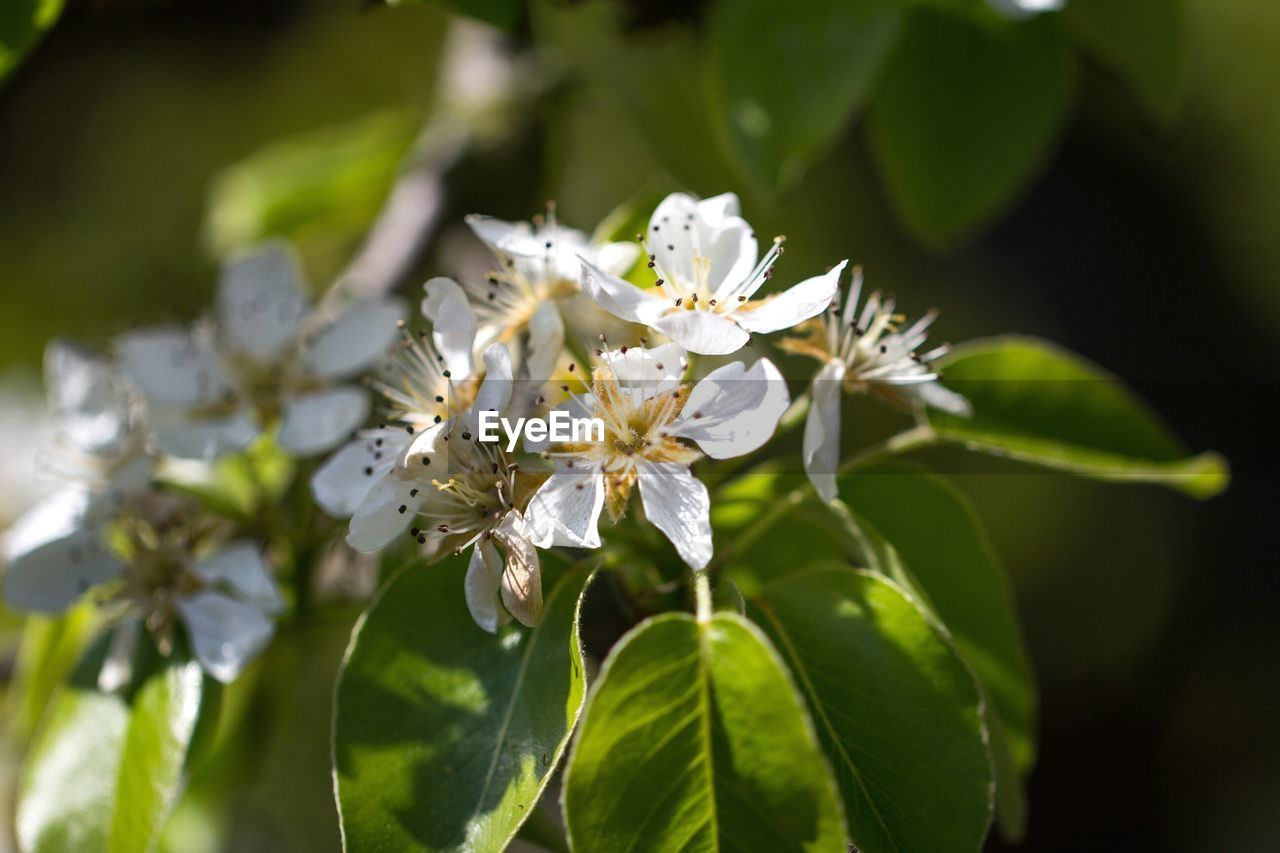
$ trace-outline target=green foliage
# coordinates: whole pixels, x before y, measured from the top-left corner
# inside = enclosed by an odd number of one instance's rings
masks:
[[[1167,123],[1173,120],[1180,105],[1185,85],[1182,12],[1180,0],[1127,0],[1123,2],[1108,0],[1073,0],[1066,7],[1065,17],[1074,37],[1084,49],[1115,74],[1134,92],[1150,115],[1159,122]]]
[[[940,363],[945,382],[972,402],[973,416],[966,418],[934,411],[927,418],[942,438],[982,451],[1104,480],[1161,483],[1204,499],[1221,491],[1227,483],[1226,462],[1214,452],[1190,457],[1165,426],[1119,379],[1081,358],[1041,341],[1017,337],[1002,337],[961,345]]]
[[[841,567],[816,568],[789,575],[765,586],[750,605],[786,659],[807,700],[824,747],[838,777],[854,846],[863,851],[972,851],[980,846],[990,820],[992,779],[979,696],[970,673],[952,649],[946,637],[900,589],[882,577]]]
[[[513,624],[492,636],[476,626],[467,610],[463,588],[465,560],[455,559],[429,567],[415,562],[394,576],[356,628],[337,687],[334,729],[335,778],[344,838],[348,849],[503,850],[534,807],[553,770],[581,710],[585,685],[578,629],[579,601],[588,574],[582,567],[566,567],[548,554],[544,560],[545,607],[539,625],[532,630]]]
[[[57,21],[63,9],[64,0],[5,0],[0,6],[0,81],[4,80],[17,66],[31,49]]]
[[[870,144],[887,193],[903,224],[919,239],[938,246],[956,243],[999,214],[1045,160],[1068,116],[1075,69],[1065,34],[1057,16],[1047,16],[999,28],[985,27],[923,8],[911,16],[902,39],[887,65],[869,113],[868,126]]]
[[[829,0],[787,5],[767,0],[736,0],[715,4],[707,29],[711,106],[718,111],[728,145],[749,181],[768,193],[794,185],[812,161],[832,147],[863,103],[876,75],[894,43],[905,14],[898,0]]]
[[[839,496],[859,518],[863,535],[883,537],[899,563],[886,571],[904,582],[915,599],[946,627],[958,653],[975,675],[984,696],[984,717],[990,737],[997,784],[996,813],[1008,833],[1019,836],[1025,816],[1021,779],[1034,762],[1036,698],[1030,665],[1027,661],[1007,579],[972,507],[946,480],[908,463],[884,463],[840,479]]]
[[[668,614],[646,621],[618,643],[601,672],[570,759],[565,782],[565,814],[573,847],[580,850],[846,850],[842,818],[829,773],[793,684],[780,659],[758,628],[736,614],[718,613],[702,625],[686,614]]]
[[[188,748],[196,727],[204,688],[204,677],[198,664],[176,656],[168,660],[155,660],[154,648],[141,662],[143,674],[123,693],[106,693],[96,686],[107,643],[105,636],[84,658],[69,682],[55,697],[31,747],[18,791],[17,833],[24,849],[34,851],[101,850],[116,853],[150,850],[178,793]]]

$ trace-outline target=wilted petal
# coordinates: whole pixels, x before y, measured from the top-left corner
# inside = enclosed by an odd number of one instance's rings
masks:
[[[524,520],[518,510],[510,510],[493,535],[502,544],[506,555],[505,567],[502,574],[501,593],[506,609],[521,623],[530,627],[535,626],[539,620],[543,604],[539,558],[534,544],[530,541]]]
[[[661,294],[644,290],[603,270],[584,259],[582,265],[580,282],[584,292],[602,308],[622,319],[646,325],[652,325],[668,307]]]
[[[231,542],[213,556],[196,564],[193,570],[207,582],[216,586],[225,584],[236,598],[251,604],[268,613],[277,612],[284,606],[273,576],[258,545],[247,541]]]
[[[727,317],[702,310],[680,310],[665,316],[650,325],[662,332],[688,351],[702,354],[715,355],[731,354],[742,348],[749,339],[749,334]]]
[[[385,354],[398,336],[397,323],[404,318],[405,308],[398,298],[354,303],[349,306],[329,325],[320,331],[312,341],[306,353],[307,370],[313,375],[328,378],[340,378],[355,375],[370,367]]]
[[[465,596],[468,608],[476,624],[488,633],[496,633],[497,629],[512,618],[499,603],[503,569],[503,562],[491,539],[483,538],[473,548],[465,580]]]
[[[52,494],[19,518],[6,534],[4,544],[4,595],[9,603],[20,609],[56,612],[63,610],[89,588],[117,576],[124,568],[101,542],[101,531],[90,517],[92,498],[86,491],[69,489]]]
[[[311,455],[331,449],[366,420],[369,410],[369,398],[364,390],[349,385],[298,396],[286,400],[278,440],[281,447],[298,455]]]
[[[151,404],[163,406],[199,406],[223,401],[233,389],[218,356],[207,342],[193,338],[186,330],[175,328],[156,328],[136,331],[125,335],[118,340],[121,370]]]
[[[393,474],[383,478],[373,486],[352,519],[346,541],[353,548],[362,553],[371,553],[381,549],[407,531],[422,501],[422,491],[415,495],[409,493],[418,489],[412,483],[401,480]]]
[[[215,591],[203,590],[191,596],[177,601],[175,605],[180,618],[186,626],[192,650],[205,671],[220,682],[231,683],[255,657],[264,649],[274,632],[274,624],[260,608]]]
[[[673,435],[691,438],[711,457],[721,459],[744,455],[761,447],[773,435],[778,421],[791,403],[786,381],[769,359],[760,359],[749,370],[740,362],[729,363],[711,372],[694,387],[669,431]]]
[[[305,295],[299,266],[291,251],[280,243],[270,243],[255,249],[230,261],[223,269],[217,292],[217,312],[220,331],[235,350],[245,353],[260,363],[270,362],[290,345],[309,306]]]
[[[328,514],[335,517],[349,517],[358,509],[374,483],[391,471],[400,456],[410,444],[412,438],[403,430],[380,429],[366,431],[340,449],[316,471],[311,480],[312,493],[320,507]]]
[[[709,562],[713,552],[712,537],[709,514],[710,500],[705,486],[695,478],[686,466],[673,463],[654,463],[643,461],[637,465],[640,494],[646,517],[667,536],[686,563],[695,570],[703,569]]]
[[[827,308],[838,289],[840,276],[847,264],[847,260],[839,263],[825,274],[805,280],[782,292],[767,298],[758,304],[734,313],[733,317],[744,329],[756,333],[769,333],[793,327],[803,321],[819,314]]]
[[[432,323],[432,341],[455,379],[469,378],[474,372],[473,350],[475,343],[477,321],[464,292],[458,284],[449,278],[437,277],[429,280],[424,287],[426,295],[422,302],[422,312]]]
[[[818,494],[827,502],[837,497],[836,475],[840,456],[842,385],[845,368],[843,362],[832,360],[823,365],[816,375],[812,385],[812,403],[806,419],[803,441],[803,455],[805,471]]]
[[[525,514],[525,523],[530,540],[539,547],[547,548],[556,545],[597,549],[601,544],[598,529],[598,521],[603,507],[604,495],[603,477],[597,469],[583,465],[561,465],[533,496]]]

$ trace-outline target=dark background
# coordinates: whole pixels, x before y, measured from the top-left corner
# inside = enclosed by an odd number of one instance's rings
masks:
[[[1137,388],[1195,450],[1220,450],[1234,469],[1230,491],[1204,504],[1156,489],[1083,482],[999,463],[930,454],[974,499],[1011,574],[1042,695],[1041,755],[1031,781],[1027,850],[1280,850],[1280,634],[1276,629],[1276,463],[1271,448],[1280,357],[1280,8],[1267,0],[1187,0],[1188,95],[1177,121],[1161,129],[1144,120],[1117,84],[1093,68],[1081,74],[1075,117],[1039,177],[1008,213],[967,244],[944,254],[921,249],[895,225],[856,130],[777,203],[744,195],[745,214],[764,233],[788,233],[787,269],[808,270],[849,255],[865,265],[871,282],[895,291],[908,312],[940,307],[939,335],[957,341],[1010,330],[1046,337],[1109,368]],[[72,335],[99,346],[130,325],[195,316],[208,301],[217,264],[209,224],[211,191],[223,170],[277,141],[384,112],[414,126],[432,105],[435,69],[448,17],[433,7],[361,9],[357,3],[100,2],[71,4],[64,21],[0,91],[0,394],[12,414],[37,390],[40,351],[51,335]],[[459,216],[474,210],[519,219],[556,197],[564,221],[588,229],[617,202],[639,191],[691,183],[673,175],[616,98],[569,63],[541,98],[521,100],[506,131],[472,150],[451,176],[447,225],[420,266],[435,271],[459,261]],[[335,272],[376,208],[386,183],[343,204],[347,217],[302,234],[309,267],[320,284]],[[651,39],[671,28],[669,10],[645,8]],[[15,472],[27,445],[8,435],[1,463]],[[688,189],[707,194],[737,187],[694,184]],[[11,517],[20,500],[12,494],[0,506]],[[17,637],[9,617],[6,647]]]

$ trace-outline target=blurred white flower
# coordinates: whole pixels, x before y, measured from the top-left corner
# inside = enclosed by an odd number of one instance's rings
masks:
[[[856,268],[844,307],[834,298],[825,316],[808,323],[808,337],[783,339],[780,348],[815,358],[823,363],[812,382],[812,403],[806,421],[803,450],[806,473],[824,501],[836,498],[836,475],[840,454],[841,402],[844,391],[874,393],[899,406],[930,406],[961,415],[970,414],[968,401],[942,386],[930,363],[949,351],[945,345],[920,355],[916,352],[926,341],[928,329],[937,316],[933,311],[908,326],[904,316],[895,313],[895,302],[874,291],[858,312],[862,286],[862,270]]]
[[[748,343],[751,333],[767,333],[789,328],[823,311],[837,287],[839,269],[801,282],[784,291],[758,300],[750,299],[771,276],[773,264],[783,252],[781,239],[776,239],[764,258],[759,260],[756,236],[750,225],[739,215],[738,197],[730,193],[699,201],[679,192],[665,198],[652,214],[645,237],[650,266],[658,277],[653,288],[641,289],[584,258],[581,273],[583,290],[605,309],[619,317],[658,330],[688,351],[706,354],[731,354]]]
[[[527,533],[521,509],[530,492],[517,465],[511,463],[499,443],[478,442],[480,411],[503,412],[511,399],[513,381],[509,354],[502,344],[493,344],[485,353],[485,376],[469,408],[418,433],[399,464],[392,467],[368,492],[352,517],[347,543],[362,553],[379,550],[406,532],[432,552],[451,550],[458,552],[474,545],[466,580],[466,599],[474,620],[491,633],[512,616],[528,626],[537,623],[542,605],[539,557]]]
[[[298,455],[311,455],[331,449],[367,418],[369,402],[363,389],[342,383],[368,369],[396,338],[396,323],[403,315],[403,306],[395,298],[351,303],[333,318],[311,310],[296,260],[282,244],[267,244],[228,263],[219,281],[214,327],[147,329],[127,334],[118,342],[124,371],[148,401],[157,450],[179,457],[208,459],[247,447],[263,430],[278,425],[280,446]]]
[[[38,384],[18,375],[7,374],[0,378],[0,531],[5,528],[39,500],[47,495],[55,485],[50,478],[40,476],[37,454],[32,452],[33,447],[45,444],[52,438],[52,428]]]
[[[988,0],[990,6],[998,12],[1011,19],[1020,19],[1046,12],[1057,11],[1065,7],[1067,0]]]
[[[566,338],[562,304],[580,293],[579,273],[583,259],[614,275],[623,275],[632,267],[640,251],[631,243],[593,243],[584,233],[557,223],[554,207],[549,207],[546,216],[533,223],[513,223],[478,215],[467,216],[466,222],[491,251],[498,264],[482,284],[468,284],[480,323],[477,344],[481,349],[498,340],[510,346],[517,361],[523,363],[524,375],[543,381],[551,377]]]
[[[790,401],[785,381],[771,362],[764,358],[749,368],[736,361],[713,371],[691,388],[680,383],[685,354],[676,344],[669,344],[650,349],[624,349],[601,353],[601,361],[592,372],[591,390],[559,406],[574,416],[599,417],[605,424],[604,441],[553,445],[525,443],[528,450],[543,450],[557,463],[556,470],[530,501],[525,520],[537,546],[599,547],[598,518],[605,507],[615,521],[624,514],[633,487],[638,484],[645,516],[667,536],[686,563],[695,569],[705,568],[712,555],[709,493],[688,467],[704,453],[719,460],[753,452],[768,440]],[[680,440],[692,440],[699,451]]]

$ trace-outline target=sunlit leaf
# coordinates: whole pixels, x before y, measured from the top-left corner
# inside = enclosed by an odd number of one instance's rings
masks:
[[[751,601],[749,613],[763,625],[788,664],[806,698],[820,738],[841,787],[852,842],[861,851],[974,851],[980,847],[991,818],[992,773],[986,744],[979,695],[972,676],[941,632],[899,588],[880,576],[839,566],[796,572],[765,586]]]
[[[927,417],[940,436],[978,450],[1105,480],[1159,483],[1205,499],[1224,489],[1228,480],[1225,459],[1211,452],[1191,457],[1155,414],[1116,377],[1075,355],[1039,340],[1017,337],[1004,337],[973,342],[959,347],[940,364],[946,384],[969,399],[974,414],[967,418],[931,410]]]
[[[532,630],[513,623],[492,636],[473,623],[464,596],[465,559],[457,558],[435,565],[412,564],[391,580],[355,630],[337,689],[334,731],[336,789],[346,847],[352,850],[389,849],[503,851],[536,803],[579,715],[585,691],[577,615],[587,572],[580,568],[567,569],[544,551],[544,609],[538,626]]]
[[[1068,26],[1082,46],[1133,90],[1152,117],[1163,122],[1172,121],[1180,104],[1185,85],[1183,31],[1181,3],[1176,0],[1070,0],[1065,13]]]
[[[0,82],[9,75],[44,34],[58,20],[64,5],[64,0],[5,0],[0,6]]]
[[[900,28],[905,13],[897,0],[828,0],[791,4],[762,0],[731,0],[714,4],[708,27],[710,92],[731,148],[747,177],[763,190],[778,191],[797,181],[807,164],[833,146],[861,105]]]
[[[958,653],[974,672],[987,698],[986,713],[997,777],[997,814],[1006,830],[1016,836],[1021,829],[1025,808],[1021,779],[1034,762],[1036,696],[1029,663],[1024,650],[1008,580],[968,500],[943,479],[907,462],[884,463],[840,478],[840,497],[864,524],[864,533],[882,536],[893,548],[904,581],[920,603],[929,608],[948,629]]]
[[[105,638],[87,654],[70,681],[51,704],[27,758],[19,788],[16,827],[23,849],[32,851],[100,850],[115,853],[141,853],[152,847],[179,790],[188,748],[198,719],[205,677],[196,663],[175,657],[166,661],[149,660],[145,665],[147,674],[123,693],[106,693],[96,687],[106,645]]]
[[[759,629],[740,616],[721,612],[702,625],[686,614],[665,614],[643,623],[615,646],[594,689],[565,775],[564,805],[573,849],[587,851],[625,849],[636,851],[696,850],[846,851],[840,810],[831,780],[794,685],[779,657]]]
[[[1043,163],[1068,115],[1075,72],[1074,63],[1058,16],[1044,16],[995,29],[928,9],[914,11],[875,91],[868,117],[869,143],[888,195],[902,222],[917,238],[940,246],[954,243],[1002,212]]]

